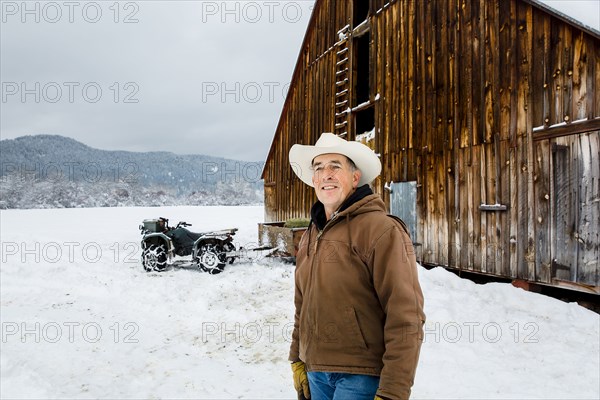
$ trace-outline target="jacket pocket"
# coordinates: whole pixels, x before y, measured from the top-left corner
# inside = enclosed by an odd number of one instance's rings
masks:
[[[349,306],[344,309],[344,314],[347,327],[348,331],[349,340],[351,340],[351,344],[357,347],[364,349],[369,349],[364,338],[363,332],[360,326],[355,309]]]

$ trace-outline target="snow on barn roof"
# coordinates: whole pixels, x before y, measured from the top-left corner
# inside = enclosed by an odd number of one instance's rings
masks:
[[[600,38],[600,0],[525,0],[543,10],[544,10],[569,23],[582,28],[595,36]]]

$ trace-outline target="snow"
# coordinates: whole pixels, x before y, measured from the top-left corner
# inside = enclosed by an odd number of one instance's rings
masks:
[[[2,336],[0,397],[6,398],[97,398],[292,399],[296,397],[287,360],[293,311],[293,265],[259,258],[226,266],[224,273],[212,276],[190,268],[171,269],[163,273],[145,273],[139,263],[139,224],[146,218],[167,217],[173,224],[182,219],[195,225],[191,229],[200,231],[238,227],[237,246],[257,244],[257,223],[263,220],[263,207],[193,207],[0,210],[2,250],[0,292]],[[416,399],[464,398],[545,398],[600,399],[600,316],[582,307],[498,283],[478,285],[439,268],[429,270],[418,268],[425,297],[427,318],[424,341],[412,397]]]
[[[587,118],[582,118],[584,119],[579,119],[571,122],[571,123],[564,122],[564,121],[559,123],[548,126],[547,127],[542,125],[543,126],[534,127],[532,131],[534,132],[538,132],[544,130],[554,128],[565,126],[569,125],[568,124],[572,125],[586,122],[591,121]]]
[[[365,140],[367,143],[375,139],[375,127],[373,127],[370,131],[366,131],[363,133],[356,136],[355,140],[360,142],[361,141]]]
[[[348,24],[342,28],[337,32],[338,34],[339,41],[338,43],[346,39],[348,35],[348,31],[350,27]],[[337,43],[336,44],[337,46]]]
[[[368,101],[363,102],[358,105],[354,107],[353,107],[351,111],[355,111],[365,107],[370,104],[370,100],[366,100]]]

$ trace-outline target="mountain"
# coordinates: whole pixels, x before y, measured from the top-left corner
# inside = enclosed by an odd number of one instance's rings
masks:
[[[247,162],[202,155],[180,155],[168,152],[144,152],[110,151],[92,148],[71,138],[55,135],[34,135],[0,141],[0,208],[52,208],[130,206],[191,205],[240,205],[261,204],[263,199],[261,179],[262,162]]]

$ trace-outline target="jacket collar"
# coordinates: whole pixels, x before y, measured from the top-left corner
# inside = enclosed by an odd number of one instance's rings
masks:
[[[335,214],[338,214],[344,211],[357,202],[368,196],[373,194],[372,190],[368,184],[358,187],[342,204]],[[323,230],[327,222],[324,206],[320,201],[317,201],[311,209],[311,221],[315,223],[315,224],[319,230]]]

